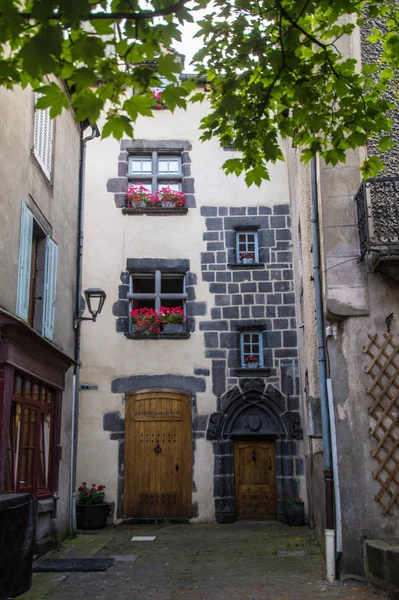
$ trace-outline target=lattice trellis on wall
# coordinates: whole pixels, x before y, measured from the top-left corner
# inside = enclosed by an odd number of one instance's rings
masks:
[[[382,343],[378,339],[378,334],[369,335],[369,342],[364,348],[364,352],[370,357],[371,361],[365,370],[373,380],[367,391],[373,398],[373,403],[368,409],[375,422],[370,429],[370,434],[377,440],[377,445],[371,452],[372,456],[376,458],[379,464],[373,475],[380,485],[380,490],[375,498],[382,505],[385,514],[391,515],[395,504],[399,504],[399,343],[395,343],[391,333],[384,333]]]

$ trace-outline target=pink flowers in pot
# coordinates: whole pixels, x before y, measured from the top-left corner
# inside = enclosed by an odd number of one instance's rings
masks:
[[[151,97],[152,101],[153,99],[155,103],[155,108],[159,110],[165,108],[162,98],[163,91],[161,90],[157,91],[153,91]]]
[[[252,363],[258,363],[259,361],[259,356],[257,355],[252,354],[247,356],[246,356],[244,360],[245,364]]]
[[[146,188],[142,185],[138,184],[130,184],[127,193],[127,205],[129,208],[142,207],[157,207],[180,208],[185,207],[185,193],[180,191],[174,190],[168,187],[163,187],[154,195]]]
[[[165,307],[161,306],[159,311],[146,307],[139,309],[131,310],[130,313],[131,318],[136,327],[137,333],[142,333],[145,335],[158,334],[161,332],[163,324],[184,324],[186,320],[183,308],[181,307]]]
[[[255,257],[255,254],[250,252],[244,252],[246,253],[241,253],[239,256],[239,260],[241,261],[245,259],[254,261]]]

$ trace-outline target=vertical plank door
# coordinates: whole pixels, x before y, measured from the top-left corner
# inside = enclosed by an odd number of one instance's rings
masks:
[[[192,462],[191,439],[191,400],[189,395],[181,392],[159,390],[132,393],[126,397],[125,442],[125,475],[124,508],[125,516],[137,518],[166,518],[173,517],[182,518],[191,517],[192,503]]]
[[[235,479],[236,513],[237,519],[272,520],[276,519],[276,493],[275,462],[274,441],[236,441],[234,449],[234,467]]]

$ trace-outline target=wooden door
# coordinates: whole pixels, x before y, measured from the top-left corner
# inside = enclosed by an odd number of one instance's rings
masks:
[[[124,507],[125,516],[139,518],[164,518],[175,517],[182,518],[191,517],[192,477],[191,424],[191,404],[190,395],[180,392],[158,390],[139,392],[126,396],[125,442],[125,474]]]
[[[235,480],[236,514],[237,519],[276,520],[276,496],[275,462],[274,441],[236,441],[234,451]]]

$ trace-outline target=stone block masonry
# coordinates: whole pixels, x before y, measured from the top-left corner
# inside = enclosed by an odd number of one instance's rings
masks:
[[[265,377],[265,372],[241,370],[239,330],[243,327],[262,330],[264,353],[264,371],[278,383],[277,387],[287,393],[290,406],[299,408],[299,392],[297,342],[291,239],[291,228],[290,209],[288,205],[279,205],[272,207],[227,207],[202,206],[200,210],[204,219],[203,248],[201,254],[202,279],[209,284],[209,290],[215,300],[207,315],[209,320],[200,321],[199,327],[204,333],[205,356],[212,359],[212,390],[218,397],[239,382],[239,378],[245,376]],[[259,264],[237,264],[236,253],[236,236],[238,231],[255,231],[258,236]]]

